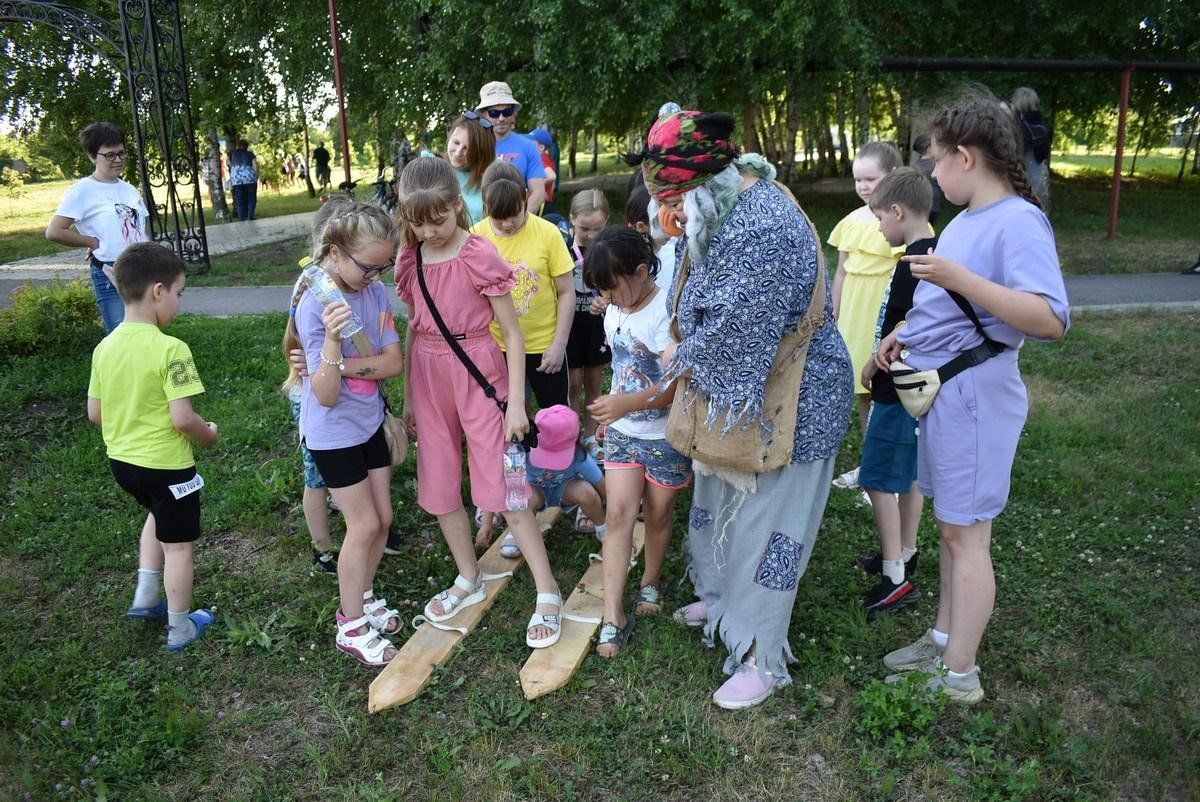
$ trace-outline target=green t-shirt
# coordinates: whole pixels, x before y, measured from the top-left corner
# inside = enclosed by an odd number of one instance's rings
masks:
[[[93,354],[88,396],[100,400],[103,438],[110,458],[142,467],[158,469],[179,469],[194,466],[191,443],[187,436],[175,429],[170,418],[169,405],[171,401],[204,393],[189,347],[179,339],[165,334],[152,324],[123,322],[97,345]]]

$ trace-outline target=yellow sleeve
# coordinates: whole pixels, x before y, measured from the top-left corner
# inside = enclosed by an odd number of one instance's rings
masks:
[[[548,255],[547,265],[551,277],[556,277],[573,272],[575,263],[557,227],[551,224],[543,229],[543,235],[547,240],[546,244]]]

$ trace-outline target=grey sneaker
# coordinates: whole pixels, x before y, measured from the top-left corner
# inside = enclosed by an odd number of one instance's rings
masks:
[[[931,670],[933,661],[937,660],[943,652],[943,648],[937,645],[932,636],[932,629],[929,629],[916,641],[909,645],[893,651],[884,656],[883,661],[887,667],[897,671]]]
[[[972,666],[970,670],[961,676],[952,676],[940,659],[935,662],[935,674],[925,685],[925,691],[944,693],[949,700],[969,705],[975,704],[982,700],[984,696],[979,677],[980,672],[978,665]]]

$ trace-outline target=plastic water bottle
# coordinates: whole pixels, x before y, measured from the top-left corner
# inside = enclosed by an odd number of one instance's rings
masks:
[[[519,511],[527,509],[530,493],[526,475],[526,453],[518,442],[510,442],[505,447],[503,454],[503,463],[506,491],[506,509],[510,511]]]
[[[312,264],[303,271],[309,289],[321,305],[326,307],[334,303],[347,303],[346,298],[331,276],[322,268],[318,265]],[[357,315],[352,312],[351,320],[341,332],[342,339],[350,339],[363,330],[363,326]],[[371,354],[369,348],[363,355]]]

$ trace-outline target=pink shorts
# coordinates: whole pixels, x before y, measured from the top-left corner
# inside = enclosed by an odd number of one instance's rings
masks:
[[[504,426],[503,417],[494,401],[488,398],[441,336],[417,334],[412,346],[411,372],[408,378],[416,425],[418,501],[420,507],[432,515],[448,514],[462,507],[462,438],[466,435],[471,498],[474,505],[486,510],[500,510],[506,508],[502,461]],[[503,355],[488,331],[484,330],[458,342],[488,380],[496,386],[498,399],[507,397],[507,370]]]

